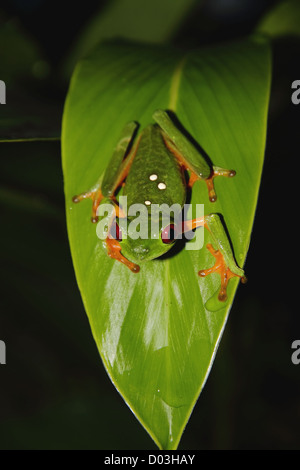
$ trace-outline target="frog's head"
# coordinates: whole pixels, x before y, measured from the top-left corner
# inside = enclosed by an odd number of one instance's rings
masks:
[[[141,262],[156,259],[169,251],[176,241],[175,236],[174,224],[169,223],[162,227],[155,228],[151,227],[150,218],[148,225],[142,232],[136,232],[133,226],[130,225],[130,221],[124,226],[121,220],[117,220],[117,238],[120,244],[123,256],[138,264]]]
[[[151,218],[150,214],[146,211],[142,212],[140,216],[135,218],[130,217],[120,218],[116,215],[114,202],[105,200],[105,206],[104,202],[100,204],[101,214],[97,213],[100,217],[97,227],[97,235],[102,240],[106,240],[106,246],[111,257],[117,259],[127,265],[133,272],[138,272],[137,268],[141,262],[156,259],[169,251],[176,241],[176,233],[175,226],[170,217],[159,217]],[[111,240],[108,247],[107,237]],[[127,259],[128,263],[124,260]]]

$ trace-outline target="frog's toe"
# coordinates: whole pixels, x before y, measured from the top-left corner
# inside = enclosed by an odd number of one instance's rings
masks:
[[[211,173],[209,177],[205,179],[208,191],[208,194],[210,202],[216,202],[217,198],[217,196],[214,187],[214,179],[216,176],[233,177],[237,174],[235,170],[230,170],[215,166],[213,166]]]
[[[90,191],[84,192],[78,195],[73,196],[72,198],[72,202],[77,204],[78,203],[85,199],[91,199],[93,204],[92,205],[92,213],[91,222],[93,223],[97,223],[98,219],[97,214],[97,210],[100,204],[104,197],[102,193],[100,188],[97,188]]]
[[[247,280],[246,276],[237,274],[232,272],[225,262],[223,254],[219,250],[215,250],[211,244],[207,244],[207,248],[216,259],[214,266],[205,270],[201,270],[197,273],[200,277],[204,277],[212,273],[218,273],[221,278],[221,284],[218,296],[219,301],[224,302],[227,300],[227,288],[229,280],[233,277],[240,277],[242,282],[245,283]]]

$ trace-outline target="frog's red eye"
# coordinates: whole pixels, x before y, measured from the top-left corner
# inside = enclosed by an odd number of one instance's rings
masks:
[[[174,224],[170,224],[163,230],[161,236],[163,243],[168,244],[172,243],[174,241],[175,237],[175,228]]]
[[[120,242],[122,241],[122,232],[117,222],[114,222],[114,223],[110,232],[110,235],[116,240]]]
[[[118,241],[122,241],[122,232],[118,224],[116,222],[116,240]]]

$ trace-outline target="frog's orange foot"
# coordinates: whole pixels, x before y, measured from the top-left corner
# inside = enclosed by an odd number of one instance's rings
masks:
[[[209,198],[210,202],[214,202],[217,200],[217,196],[214,187],[214,178],[217,176],[233,177],[237,174],[235,170],[229,170],[214,166],[210,175],[205,181],[207,186]]]
[[[227,299],[227,287],[229,280],[233,277],[240,277],[242,282],[245,283],[247,280],[245,276],[240,276],[232,272],[226,264],[224,258],[222,254],[219,250],[215,250],[211,244],[207,244],[207,248],[216,259],[214,266],[210,268],[205,270],[201,270],[198,272],[199,276],[204,277],[212,273],[216,273],[220,274],[221,280],[221,285],[220,290],[218,296],[219,301],[225,302]]]
[[[131,262],[121,254],[121,247],[120,243],[116,240],[108,237],[106,240],[107,252],[110,257],[117,260],[125,265],[134,273],[138,273],[140,270],[140,266]]]
[[[72,198],[73,203],[78,203],[85,199],[91,199],[93,203],[92,206],[92,215],[91,219],[92,223],[96,223],[98,221],[97,210],[103,198],[102,194],[101,189],[98,188],[93,190],[76,195]]]
[[[214,166],[213,167],[209,176],[209,177],[204,180],[206,183],[208,191],[208,194],[210,202],[214,202],[217,200],[217,196],[214,187],[214,177],[219,176],[232,177],[236,175],[236,171],[234,170],[229,170]],[[188,185],[192,187],[194,183],[198,180],[202,178],[194,173],[192,173],[190,177]]]

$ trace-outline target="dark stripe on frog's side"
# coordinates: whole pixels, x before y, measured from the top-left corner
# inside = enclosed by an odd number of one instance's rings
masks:
[[[135,157],[125,184],[124,193],[127,197],[127,203],[128,207],[135,203],[145,204],[145,201],[149,201],[153,204],[167,204],[170,206],[176,203],[182,206],[185,202],[186,196],[186,186],[180,166],[173,154],[166,148],[160,129],[157,125],[150,125],[144,129]],[[157,175],[157,179],[153,181],[149,180],[151,175]],[[166,185],[166,189],[159,189],[159,183]]]

